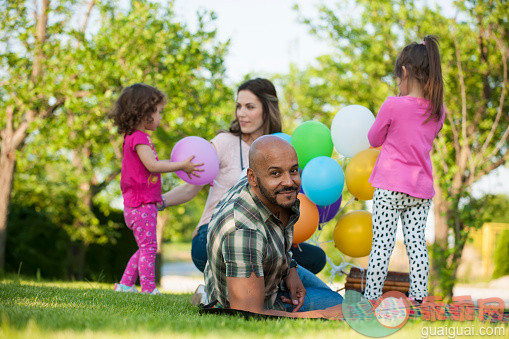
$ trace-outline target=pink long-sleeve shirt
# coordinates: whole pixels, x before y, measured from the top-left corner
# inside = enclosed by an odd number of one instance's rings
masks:
[[[368,133],[368,138],[371,146],[376,147],[382,146],[381,150],[369,180],[373,187],[405,193],[417,198],[430,199],[435,195],[433,184],[432,167],[430,155],[434,140],[443,125],[445,116],[444,111],[439,122],[433,118],[427,121],[430,113],[426,113],[429,101],[422,98],[405,96],[401,97],[388,97],[381,107],[374,123]]]

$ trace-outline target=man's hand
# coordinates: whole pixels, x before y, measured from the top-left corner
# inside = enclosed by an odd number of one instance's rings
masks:
[[[305,299],[306,291],[299,276],[297,272],[297,268],[291,268],[285,280],[286,287],[290,291],[291,299],[285,298],[287,297],[282,296],[281,299],[284,303],[288,303],[294,305],[295,307],[291,312],[295,312],[299,311],[303,304]]]

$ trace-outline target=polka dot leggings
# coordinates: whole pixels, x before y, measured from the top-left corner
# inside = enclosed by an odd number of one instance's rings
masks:
[[[373,239],[367,272],[366,289],[364,293],[365,297],[370,300],[375,300],[382,296],[382,288],[387,275],[389,260],[393,250],[395,242],[398,219],[401,216],[405,245],[409,257],[410,285],[409,296],[422,300],[427,294],[427,289],[429,273],[429,260],[425,240],[425,230],[427,217],[432,199],[424,199],[416,198],[404,193],[375,188],[373,200],[373,212],[372,216],[373,230]]]
[[[130,259],[125,270],[120,283],[127,286],[133,286],[136,282],[139,274],[142,292],[149,293],[153,291],[155,287],[155,262],[157,247],[156,229],[157,219],[157,208],[155,204],[143,204],[135,208],[124,207],[124,215],[127,226],[132,230],[139,248]]]

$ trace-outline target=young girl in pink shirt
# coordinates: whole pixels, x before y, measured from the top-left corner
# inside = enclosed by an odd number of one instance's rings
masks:
[[[427,217],[434,191],[430,153],[435,138],[443,126],[445,114],[443,103],[443,83],[440,58],[437,39],[433,36],[426,36],[422,43],[412,43],[405,47],[396,60],[395,73],[400,94],[398,97],[388,97],[381,107],[375,121],[368,134],[369,143],[374,147],[382,147],[369,181],[375,188],[372,219],[373,227],[373,240],[367,272],[367,282],[364,294],[368,300],[377,300],[382,294],[382,288],[386,278],[389,260],[394,247],[398,219],[401,217],[406,249],[409,257],[410,277],[409,297],[420,302],[427,294],[429,270],[429,262],[424,233]]]
[[[123,155],[121,173],[121,188],[124,201],[124,215],[127,226],[132,230],[139,248],[130,259],[128,263],[120,283],[115,284],[115,291],[122,292],[138,292],[135,286],[136,281],[139,275],[142,292],[150,294],[160,294],[155,284],[155,260],[157,248],[156,229],[158,207],[155,204],[165,205],[161,195],[161,173],[183,170],[190,176],[202,170],[195,168],[203,164],[192,164],[193,156],[182,162],[171,162],[167,160],[159,160],[155,148],[147,131],[155,131],[161,120],[161,112],[166,102],[164,94],[157,89],[145,84],[134,84],[124,89],[117,100],[110,115],[120,134],[124,134]]]

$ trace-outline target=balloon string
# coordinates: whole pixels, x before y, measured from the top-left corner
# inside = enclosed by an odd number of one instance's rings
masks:
[[[347,273],[343,270],[349,266],[351,267],[355,267],[360,269],[362,274],[363,274],[363,278],[362,285],[364,284],[364,273],[365,269],[353,263],[346,262],[342,254],[340,253],[339,253],[341,260],[342,263],[339,265],[335,265],[333,261],[330,257],[326,256],[326,260],[329,265],[331,268],[329,280],[329,284],[332,284],[335,278],[338,274],[342,275],[346,275]]]
[[[323,242],[319,242],[319,239],[322,233],[323,229],[323,225],[327,223],[320,223],[318,227],[318,232],[314,232],[316,233],[307,241],[310,243],[317,246],[322,243],[325,243]],[[355,201],[355,197],[351,196],[353,197],[338,211],[336,215],[339,215],[345,207],[347,207],[354,199]],[[329,212],[332,207],[330,206],[332,205],[325,206],[326,214],[324,215],[328,215]],[[324,241],[327,242],[329,241]]]
[[[337,214],[338,216],[342,211],[342,210],[348,206],[351,202],[355,200],[355,198],[353,195],[352,198],[341,208],[340,209]]]
[[[327,218],[332,207],[331,206],[333,205],[329,205],[324,207],[324,214],[326,218]],[[325,222],[323,223],[319,223],[318,228],[319,231],[321,231]]]
[[[346,157],[340,154],[339,153],[338,160],[339,161],[341,161],[342,168],[344,164],[344,160],[346,159]]]
[[[308,240],[308,244],[309,243],[313,245],[318,246],[320,243],[318,241],[320,237],[323,230],[323,228],[319,228],[318,232],[317,232]]]

